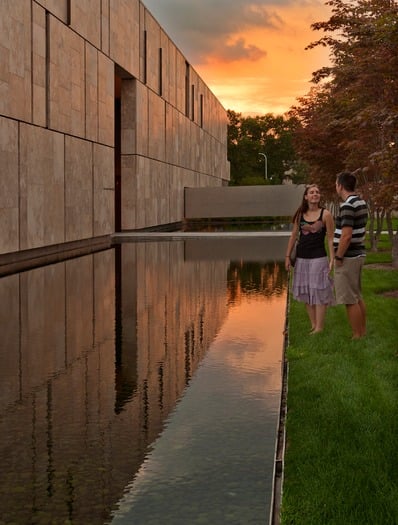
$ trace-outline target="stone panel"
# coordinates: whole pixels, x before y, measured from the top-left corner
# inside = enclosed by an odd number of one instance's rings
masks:
[[[161,46],[161,33],[159,24],[147,10],[145,13],[145,29],[147,33],[147,68],[146,85],[156,93],[159,94],[160,79],[159,76],[159,50]]]
[[[206,85],[200,77],[198,77],[198,103],[197,114],[198,112],[197,122],[199,126],[203,127],[204,114],[203,107],[205,100]]]
[[[92,143],[68,136],[65,139],[65,241],[71,241],[81,239],[89,238],[93,236],[93,204]]]
[[[31,121],[32,105],[31,58],[31,17],[30,0],[20,0],[16,2],[2,0],[0,4],[0,114],[29,122]]]
[[[136,159],[136,170],[135,174],[136,182],[135,202],[136,214],[136,228],[142,228],[150,225],[151,224],[146,222],[151,215],[151,210],[146,209],[149,203],[150,196],[149,167],[148,159],[143,157],[137,156]]]
[[[121,195],[122,217],[122,230],[126,230],[138,228],[144,225],[143,219],[137,222],[136,211],[137,204],[136,201],[138,199],[137,190],[137,178],[136,173],[137,157],[135,156],[122,155],[121,162]]]
[[[142,84],[136,81],[136,120],[135,124],[136,130],[136,154],[147,156],[148,154],[149,133],[148,122],[148,108],[149,100],[148,89]]]
[[[114,233],[114,201],[115,197],[114,178],[114,152],[113,148],[94,144],[94,163],[93,167],[94,171],[93,177],[94,195],[94,236],[99,236]]]
[[[175,108],[169,104],[166,104],[165,113],[165,139],[166,143],[165,148],[166,162],[170,164],[177,164],[178,144],[178,134],[174,132],[176,128],[177,116],[178,114]]]
[[[184,186],[188,184],[184,177],[184,170],[176,166],[169,166],[169,179],[170,183],[169,194],[170,222],[176,222],[181,221],[184,216]]]
[[[17,251],[19,249],[18,228],[18,209],[12,209],[0,208],[0,221],[2,232],[0,238],[0,255],[5,253]]]
[[[148,90],[148,157],[163,161],[165,160],[165,104],[164,100],[153,93],[152,91]]]
[[[203,152],[202,153],[201,143],[199,142],[200,138],[203,138],[204,136],[200,127],[192,122],[190,128],[191,126],[191,138],[192,142],[191,153],[191,163],[192,169],[199,172],[203,172],[201,160],[202,160]]]
[[[200,168],[199,168],[201,173],[208,173],[207,167],[211,164],[210,149],[210,137],[201,127],[200,132],[200,137],[201,143],[200,150],[201,154],[200,163]]]
[[[150,226],[158,224],[157,220],[160,215],[161,195],[156,192],[159,186],[159,164],[149,159],[145,159],[145,171],[146,175],[144,183],[145,185],[145,200],[144,204],[145,214],[145,222]]]
[[[152,226],[159,224],[164,224],[170,222],[170,203],[168,194],[169,188],[168,189],[169,179],[167,165],[158,161],[141,157],[137,157],[137,203],[136,207],[137,211],[137,227]]]
[[[103,144],[110,146],[114,146],[114,65],[112,61],[100,52],[98,54],[98,128],[98,141]]]
[[[145,48],[145,33],[144,29],[145,25],[145,17],[146,9],[144,5],[140,1],[139,10],[139,74],[137,78],[139,81],[145,83],[145,71],[146,67],[145,60],[146,55]]]
[[[199,79],[198,75],[195,70],[191,69],[190,82],[189,91],[190,89],[190,116],[191,120],[197,124],[199,124],[199,83]]]
[[[5,253],[14,251],[18,249],[19,245],[18,232],[19,234],[19,213],[18,209],[19,205],[18,170],[18,125],[15,121],[0,117],[0,151],[1,183],[2,187],[0,193],[0,222],[1,226],[0,243],[0,253]]]
[[[149,160],[150,168],[149,166],[151,185],[151,199],[154,203],[152,220],[154,221],[154,224],[166,224],[170,222],[168,190],[168,186],[169,180],[167,166],[164,162],[160,162],[153,160]]]
[[[185,58],[180,51],[176,50],[176,107],[179,111],[185,115],[185,102],[186,100],[185,91],[186,61]]]
[[[70,0],[70,26],[74,30],[97,48],[100,48],[101,42],[101,0]]]
[[[183,114],[179,113],[178,116],[178,125],[179,141],[181,145],[179,149],[178,164],[183,167],[190,167],[191,150],[190,137],[190,122]]]
[[[32,79],[33,83],[32,87],[33,101],[33,123],[42,127],[46,127],[46,19],[45,10],[33,2],[32,7],[33,22],[32,27],[33,36],[32,40],[33,44],[32,55]]]
[[[68,23],[68,0],[34,0],[39,4],[45,8],[48,11],[65,23]]]
[[[137,228],[149,227],[170,222],[169,204],[168,189],[167,184],[169,180],[165,163],[143,157],[137,157],[137,192],[136,196],[137,202],[136,206],[137,214]]]
[[[101,17],[101,49],[105,55],[109,56],[110,48],[110,15],[109,6],[110,0],[102,0]]]
[[[204,132],[203,133],[203,141],[202,150],[204,158],[204,162],[203,169],[200,171],[203,173],[209,173],[212,161],[211,156],[211,137],[208,133]]]
[[[161,77],[162,90],[161,94],[162,98],[169,102],[170,100],[169,92],[170,90],[169,79],[170,75],[169,66],[170,62],[169,57],[169,50],[170,52],[169,43],[170,40],[160,26],[160,47],[162,51]]]
[[[164,72],[164,76],[163,83],[165,87],[165,92],[164,96],[169,103],[175,107],[176,107],[177,103],[177,75],[176,64],[177,50],[175,46],[171,40],[167,38],[167,62],[166,67]]]
[[[85,62],[86,64],[86,73],[85,98],[86,102],[85,107],[86,138],[93,141],[98,141],[98,82],[98,71],[97,50],[89,44],[87,42],[85,46],[86,58]]]
[[[21,123],[20,132],[20,249],[29,249],[64,242],[64,139],[63,135],[41,128]]]
[[[138,78],[139,72],[139,0],[110,0],[110,56],[114,62],[123,68],[132,76]]]
[[[50,128],[77,136],[84,137],[85,131],[85,77],[84,62],[85,56],[83,39],[55,18],[49,15],[50,52],[49,50],[50,70],[49,95],[49,124]]]

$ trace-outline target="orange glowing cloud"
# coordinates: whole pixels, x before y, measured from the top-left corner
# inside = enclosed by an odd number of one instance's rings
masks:
[[[296,98],[309,92],[312,73],[329,63],[328,50],[320,47],[312,50],[305,50],[305,46],[322,36],[311,30],[311,24],[330,18],[330,8],[321,0],[219,0],[193,0],[183,3],[179,0],[163,0],[160,6],[158,0],[146,0],[145,4],[176,43],[195,69],[225,107],[244,114],[284,113],[295,103]]]
[[[328,49],[320,47],[310,50],[305,50],[306,45],[320,37],[310,29],[311,23],[328,18],[328,11],[312,5],[295,7],[287,6],[278,8],[278,13],[282,22],[279,26],[263,30],[256,28],[235,36],[238,41],[250,42],[264,53],[255,60],[248,58],[226,61],[216,56],[209,57],[206,62],[197,65],[196,69],[225,107],[246,114],[284,113],[295,103],[296,99],[309,91],[312,73],[329,63]]]

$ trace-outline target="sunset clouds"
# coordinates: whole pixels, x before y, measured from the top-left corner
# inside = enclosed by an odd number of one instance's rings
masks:
[[[294,103],[296,98],[308,92],[312,72],[329,63],[326,49],[304,50],[305,46],[321,36],[310,29],[311,23],[329,19],[329,11],[322,0],[143,0],[146,6],[226,108],[247,114],[284,113]]]

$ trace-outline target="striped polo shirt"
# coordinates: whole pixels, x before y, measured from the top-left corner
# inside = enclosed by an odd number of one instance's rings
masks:
[[[368,211],[366,202],[363,199],[356,195],[350,195],[345,202],[341,203],[339,214],[336,220],[333,245],[334,243],[335,250],[339,243],[343,227],[348,226],[352,228],[352,236],[350,244],[343,257],[355,257],[365,255],[365,244],[366,225],[368,217]]]

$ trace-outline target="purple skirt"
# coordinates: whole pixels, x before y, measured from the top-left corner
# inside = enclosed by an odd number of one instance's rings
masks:
[[[294,270],[292,288],[293,297],[297,300],[310,305],[320,304],[331,305],[335,304],[333,281],[329,273],[329,266],[328,259],[325,255],[325,257],[310,259],[297,258]]]

